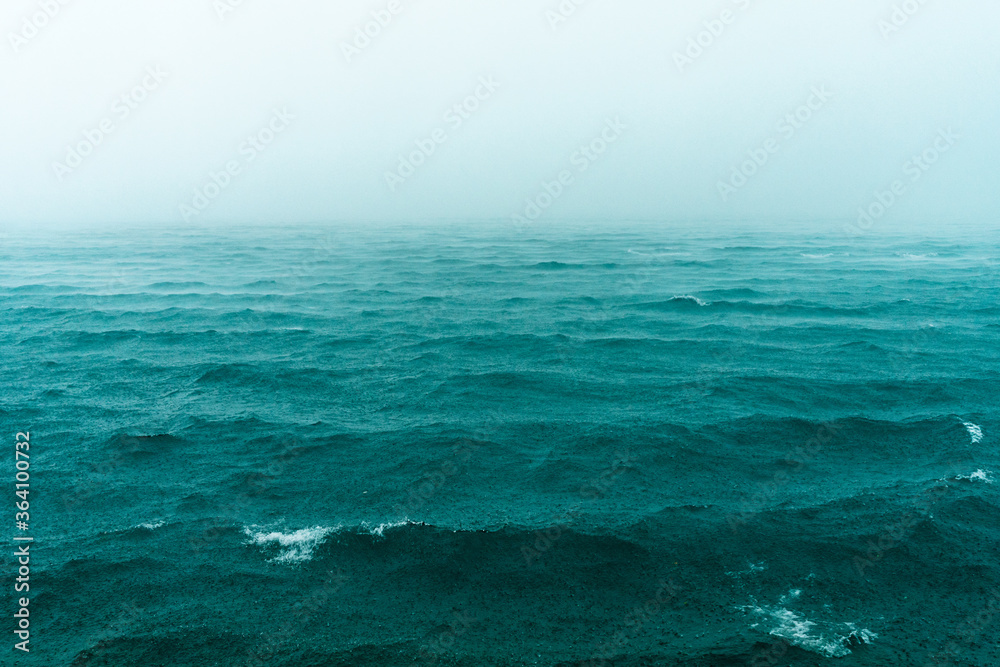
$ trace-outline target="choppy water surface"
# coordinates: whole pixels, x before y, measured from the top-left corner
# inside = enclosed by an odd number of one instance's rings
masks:
[[[1000,387],[1000,291],[997,238],[882,239],[635,229],[530,231],[299,229],[7,236],[0,254],[3,432],[32,430],[36,551],[32,573],[33,662],[48,665],[520,665],[999,664],[1000,617],[998,395]]]

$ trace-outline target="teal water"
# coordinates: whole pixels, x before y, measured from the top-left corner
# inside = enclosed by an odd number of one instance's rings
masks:
[[[998,391],[1000,387],[1000,237],[852,239],[841,235],[712,232],[637,226],[600,231],[582,228],[523,231],[461,228],[263,229],[8,235],[0,251],[3,433],[31,430],[33,487],[32,654],[23,659],[41,665],[638,665],[999,664],[996,635],[1000,622]]]

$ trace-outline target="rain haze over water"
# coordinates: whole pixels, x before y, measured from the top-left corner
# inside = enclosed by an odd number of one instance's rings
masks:
[[[8,447],[0,477],[8,502],[4,665],[297,667],[306,665],[805,666],[1000,664],[999,484],[1000,302],[997,178],[998,5],[984,1],[720,0],[715,3],[589,0],[290,2],[187,0],[159,3],[11,0],[2,7],[0,174],[0,440]]]

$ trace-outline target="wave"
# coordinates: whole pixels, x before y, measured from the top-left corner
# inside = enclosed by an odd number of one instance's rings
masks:
[[[668,303],[675,302],[695,304],[695,305],[703,307],[711,305],[709,302],[706,302],[696,297],[688,295],[684,295],[682,296],[674,296],[666,302]]]
[[[612,262],[607,262],[591,264],[573,263],[569,263],[557,261],[546,261],[527,266],[526,268],[550,271],[575,270],[586,269],[615,269],[619,267],[619,264]]]
[[[885,348],[873,343],[866,341],[854,341],[840,344],[836,347],[843,349],[854,349],[869,352],[885,352]]]
[[[658,310],[671,311],[696,307],[704,308],[708,311],[741,312],[755,314],[794,315],[868,316],[895,304],[879,304],[857,307],[839,307],[810,302],[798,301],[779,303],[761,303],[742,300],[738,301],[723,300],[707,302],[693,296],[684,296],[675,296],[665,301],[639,303],[632,306],[642,310]]]
[[[312,528],[307,528],[289,533],[256,531],[251,528],[245,528],[244,533],[250,538],[250,542],[267,550],[271,550],[275,546],[278,553],[269,561],[279,563],[301,563],[312,559],[313,553],[327,535],[335,529],[317,526]]]
[[[147,435],[141,435],[137,436],[125,434],[121,434],[110,439],[105,442],[105,448],[114,452],[114,456],[129,457],[136,457],[157,455],[169,453],[184,445],[185,441],[175,436],[169,434]]]
[[[982,428],[980,426],[970,422],[963,421],[962,423],[967,430],[970,436],[972,444],[979,444],[983,438]]]
[[[249,364],[235,363],[237,364],[217,364],[212,366],[194,381],[198,384],[206,384],[239,382],[244,383],[254,379],[262,379],[264,375],[256,368]]]
[[[733,437],[754,439],[762,446],[767,443],[793,442],[797,446],[817,436],[823,441],[824,449],[856,451],[857,442],[865,442],[869,448],[876,448],[881,451],[898,451],[907,455],[926,450],[927,442],[950,444],[956,452],[959,444],[964,441],[963,433],[952,416],[930,416],[895,421],[872,419],[860,416],[840,418],[826,421],[793,417],[773,417],[766,415],[752,415],[707,425],[702,430],[708,434],[723,439]]]
[[[78,294],[86,289],[78,286],[63,285],[27,284],[23,285],[4,288],[12,293],[41,294]]]
[[[277,552],[268,562],[298,564],[312,560],[316,550],[329,536],[337,534],[365,535],[384,539],[386,531],[411,525],[421,525],[404,520],[394,522],[386,522],[375,524],[364,522],[356,526],[338,525],[334,527],[316,526],[285,533],[274,530],[258,530],[254,527],[244,527],[244,534],[250,538],[249,542],[260,547],[267,552],[272,553]]]
[[[157,529],[166,525],[164,521],[158,520],[159,521],[148,522],[136,525],[130,529],[137,530],[144,530],[152,532]]]
[[[555,261],[549,261],[545,262],[541,262],[533,265],[527,268],[547,270],[557,270],[580,269],[587,268],[586,265],[580,264],[572,264]]]
[[[739,288],[717,289],[706,290],[700,293],[714,297],[725,299],[740,298],[744,299],[749,298],[758,298],[767,296],[764,292],[744,287]]]
[[[646,258],[653,258],[655,261],[661,258],[684,257],[689,257],[694,254],[690,252],[676,252],[669,248],[665,248],[661,251],[645,252],[641,252],[630,248],[626,250],[626,254],[637,255],[635,256]]]
[[[401,521],[381,523],[374,526],[366,522],[362,523],[360,527],[354,532],[357,534],[366,532],[370,535],[384,538],[386,530],[398,528],[411,525],[424,525],[406,520]]]
[[[754,314],[844,317],[876,317],[897,312],[902,309],[912,310],[914,306],[913,301],[907,298],[857,304],[837,304],[797,299],[773,302],[752,301],[745,298],[735,300],[724,298],[709,301],[690,295],[683,295],[660,301],[640,302],[631,304],[627,307],[643,310],[675,310],[691,305],[708,306],[707,311],[733,312]],[[707,296],[763,298],[767,295],[758,292],[742,293],[742,290],[710,291],[700,293]],[[999,309],[992,307],[968,312],[991,314]],[[935,324],[926,324],[921,328],[933,328]],[[877,329],[882,334],[886,329]],[[865,330],[862,326],[856,330]]]
[[[71,662],[60,663],[75,667],[92,667],[98,665],[267,665],[271,667],[300,667],[304,665],[402,665],[434,664],[442,654],[414,641],[394,641],[385,637],[369,642],[360,642],[344,638],[341,644],[325,636],[306,635],[312,638],[307,649],[298,648],[303,639],[288,633],[275,633],[273,628],[263,628],[257,633],[220,631],[200,624],[195,628],[159,627],[148,633],[133,631],[97,640],[89,639],[85,648],[76,653]],[[129,619],[128,610],[135,609],[136,618],[142,617],[137,608],[126,607],[126,612],[119,612],[112,627],[117,630]],[[300,604],[295,611],[301,613]]]
[[[486,567],[503,571],[519,571],[530,566],[558,542],[561,561],[568,567],[590,568],[596,560],[619,563],[626,569],[639,571],[652,565],[647,549],[636,539],[573,528],[571,518],[557,526],[525,527],[506,524],[479,528],[446,528],[409,519],[351,524],[321,525],[285,532],[273,527],[249,526],[241,530],[246,544],[260,549],[270,563],[300,565],[313,561],[334,561],[340,564],[356,559],[366,567],[386,567],[377,563],[377,558],[392,561],[391,568],[414,567],[420,569],[444,567],[459,553],[467,568]]]
[[[829,658],[838,658],[850,655],[853,647],[870,644],[878,638],[877,634],[867,629],[858,629],[854,623],[846,622],[841,623],[811,620],[802,612],[797,612],[787,608],[791,602],[799,598],[801,590],[795,588],[782,597],[778,605],[770,606],[751,605],[740,609],[750,612],[762,620],[751,626],[756,628],[760,622],[769,627],[768,634],[786,640],[791,644],[810,652]]]
[[[158,289],[156,290],[183,288],[206,288],[211,287],[207,284],[199,281],[194,281],[172,282],[168,281],[166,282],[159,282],[148,285],[146,289]]]
[[[984,482],[987,484],[993,484],[994,480],[992,471],[982,470],[984,469],[979,469],[968,475],[959,475],[953,478],[955,481],[959,481],[963,480],[973,482]]]
[[[87,638],[86,647],[75,654],[71,662],[62,662],[70,667],[89,667],[97,665],[197,664],[253,664],[252,658],[265,654],[267,644],[243,634],[228,632],[216,632],[203,627],[191,629],[160,628],[148,635],[139,634],[133,631],[122,634],[122,629],[129,626],[128,619],[144,616],[135,605],[116,611],[114,618],[105,620],[105,624],[118,632],[113,636],[100,639]],[[280,660],[272,663],[283,667],[292,663]],[[221,656],[228,658],[222,662],[214,662]],[[189,659],[193,654],[198,658]]]
[[[528,347],[536,347],[540,349],[553,344],[567,342],[571,339],[564,334],[558,333],[541,335],[535,334],[501,333],[481,335],[470,335],[444,336],[424,339],[416,343],[412,346],[419,349],[440,347],[444,348],[453,347],[464,348],[471,351],[478,350],[491,350],[504,351],[508,353],[512,350]]]
[[[129,535],[129,534],[145,536],[167,525],[165,521],[161,520],[154,520],[156,521],[146,522],[129,526],[125,528],[119,528],[107,530],[102,530],[98,533],[103,536]]]

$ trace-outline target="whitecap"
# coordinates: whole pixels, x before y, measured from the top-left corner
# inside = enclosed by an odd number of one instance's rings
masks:
[[[268,562],[285,563],[301,563],[311,560],[314,552],[327,536],[338,529],[317,526],[310,528],[306,528],[290,533],[255,531],[250,528],[245,528],[244,533],[250,538],[250,542],[264,548],[272,548],[277,545],[279,553]]]
[[[812,259],[822,259],[831,257],[834,254],[830,253],[822,254],[817,254],[801,253],[801,257]]]
[[[799,597],[801,590],[796,589],[781,597],[780,606],[756,606],[743,607],[744,612],[748,610],[760,617],[766,626],[770,635],[781,638],[802,649],[830,658],[844,657],[853,653],[849,647],[861,643],[868,644],[879,638],[877,634],[867,629],[857,629],[854,623],[834,623],[810,620],[802,613],[788,609],[785,605]],[[757,627],[761,623],[755,623],[751,627]]]
[[[694,296],[688,295],[683,295],[681,296],[674,296],[668,301],[687,301],[695,303],[699,306],[707,306],[711,304],[704,301]]]
[[[146,531],[151,532],[166,525],[164,521],[158,520],[152,522],[148,522],[130,526],[126,528],[116,528],[112,530],[102,531],[100,534],[104,535],[129,533],[135,531]]]
[[[405,519],[400,521],[374,524],[366,522],[350,526],[339,524],[334,527],[317,526],[286,533],[271,529],[244,528],[244,533],[249,537],[251,543],[267,550],[273,550],[277,548],[279,552],[270,562],[289,563],[299,563],[311,560],[314,552],[329,535],[337,534],[367,535],[378,538],[384,538],[385,531],[394,528],[417,524]]]
[[[405,519],[397,522],[382,523],[376,526],[373,526],[365,521],[361,525],[363,529],[367,531],[369,535],[380,537],[384,537],[385,530],[410,525],[413,523]]]
[[[983,433],[980,426],[970,422],[963,421],[962,424],[964,425],[970,436],[973,444],[977,444],[981,442],[983,438]]]
[[[956,480],[967,480],[971,482],[981,481],[990,484],[994,484],[993,472],[980,469],[968,475],[959,475],[954,478]]]

